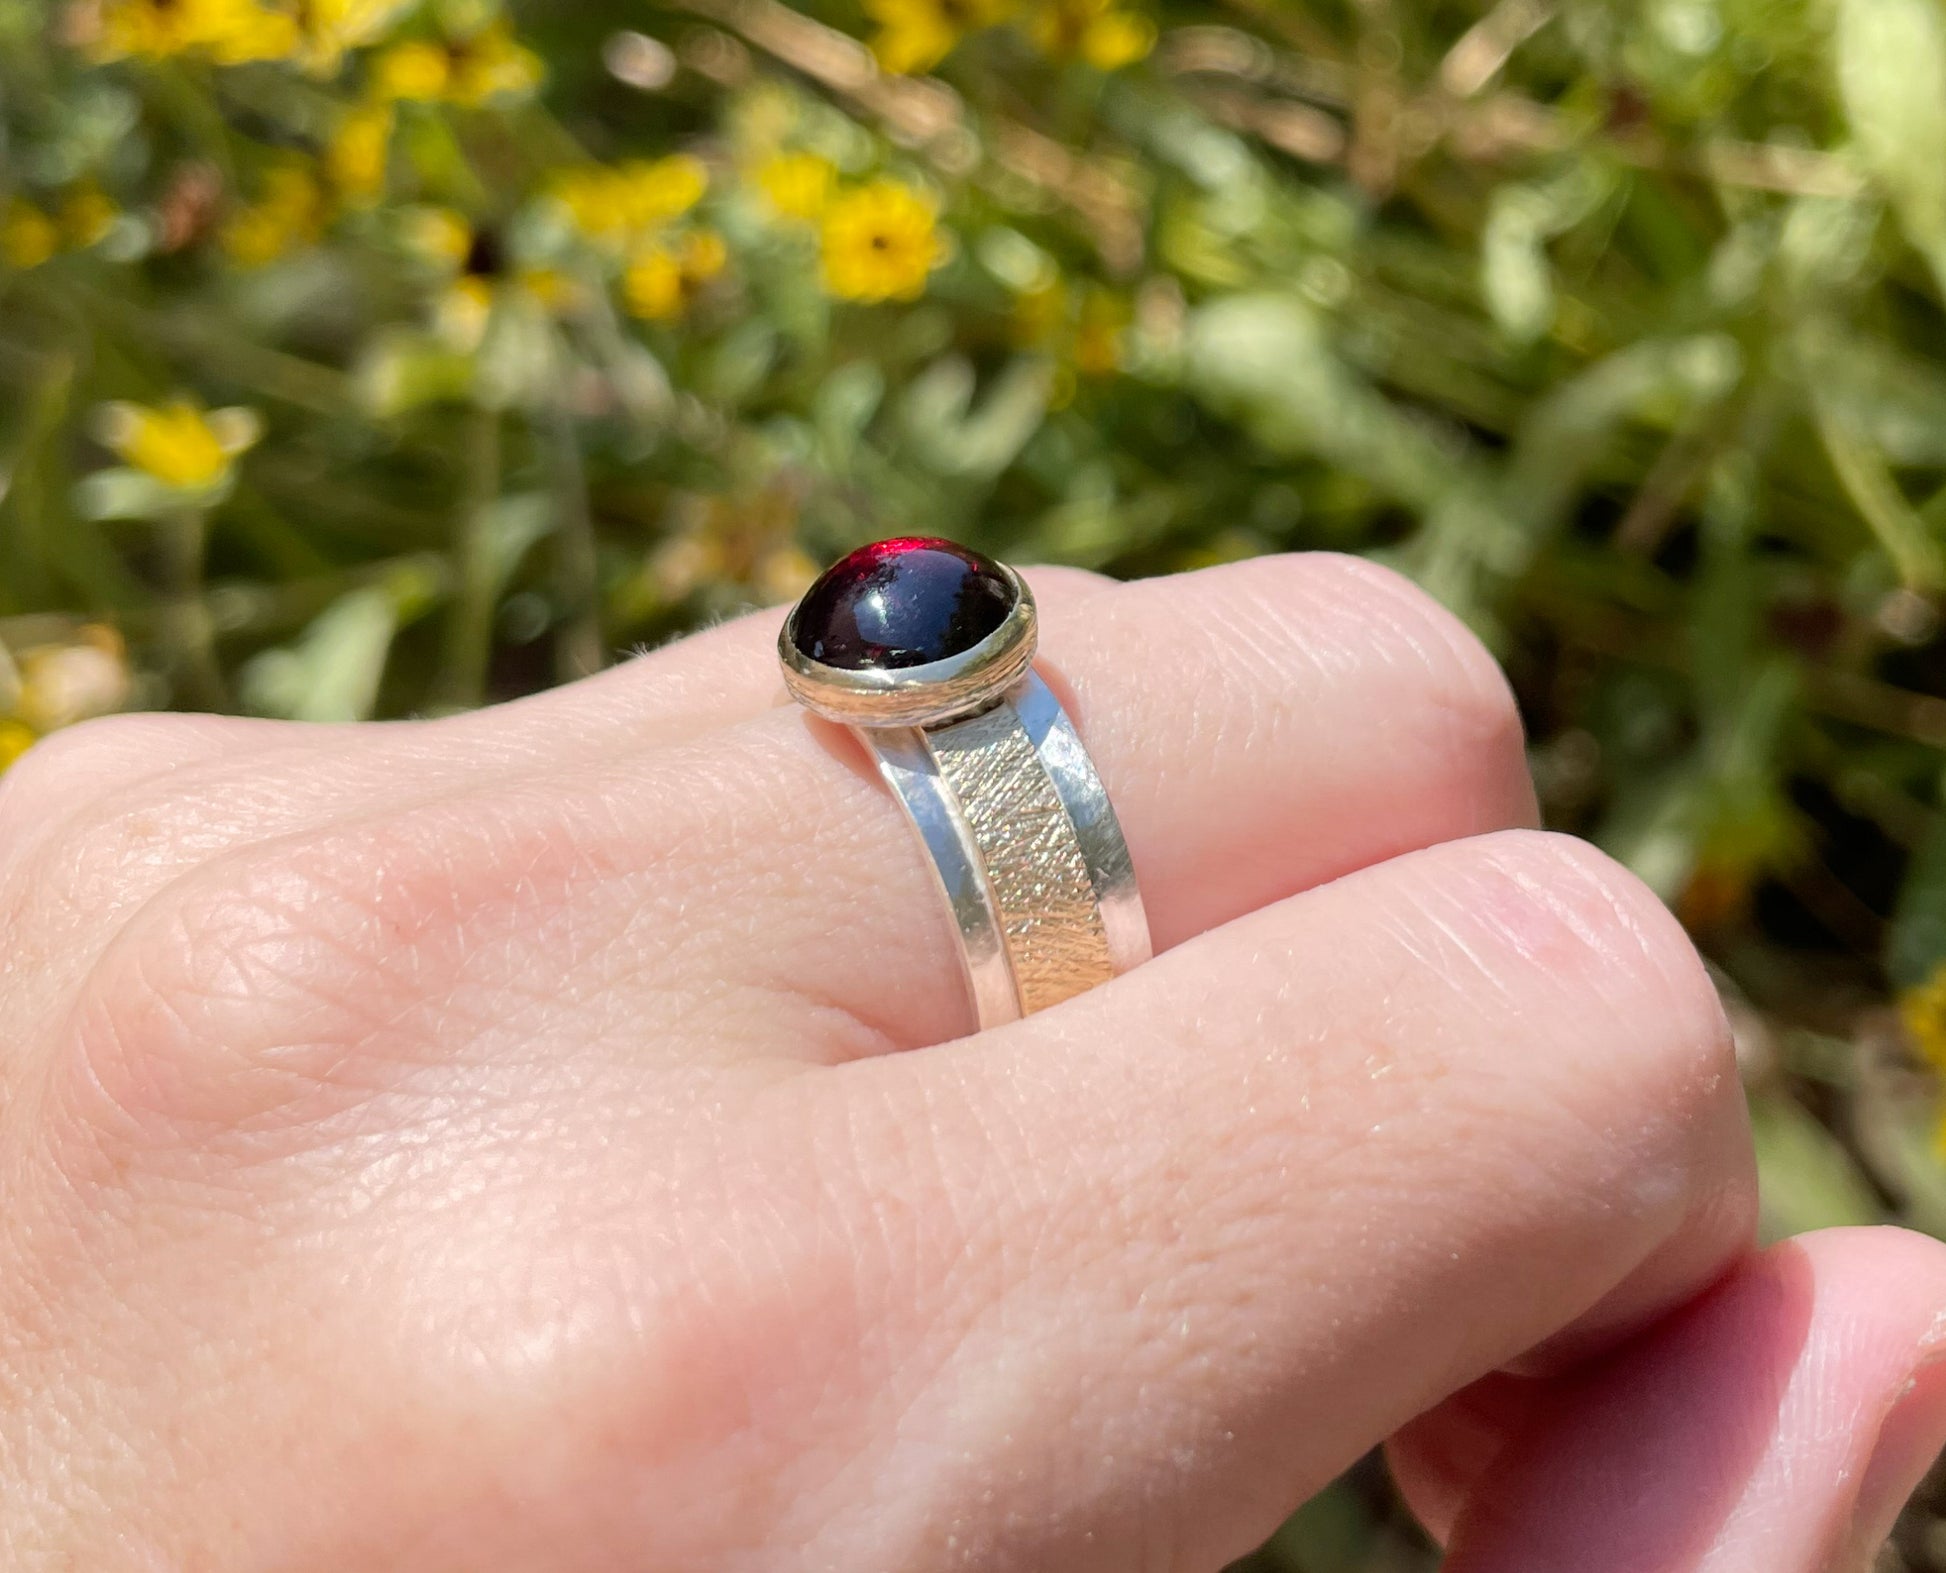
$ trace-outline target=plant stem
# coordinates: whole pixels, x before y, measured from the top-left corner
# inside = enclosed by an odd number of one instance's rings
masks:
[[[567,378],[571,366],[563,346],[556,345],[553,393],[548,405],[549,436],[555,463],[556,515],[555,584],[561,616],[555,651],[556,677],[562,681],[572,681],[602,669],[607,664],[602,632],[599,599],[597,543],[588,501],[585,467],[569,401]]]
[[[75,367],[73,357],[63,354],[51,357],[48,370],[28,400],[21,435],[8,458],[9,483],[0,516],[10,524],[7,560],[12,567],[0,589],[0,603],[9,611],[44,603],[50,596],[51,562],[56,543],[48,524],[44,478],[41,472],[43,455],[70,409]]]
[[[180,698],[193,708],[217,712],[234,708],[215,648],[215,628],[204,595],[204,569],[208,536],[208,516],[200,509],[170,515],[159,521],[168,604],[160,629]]]
[[[456,594],[447,627],[445,659],[436,697],[441,707],[474,708],[484,701],[491,654],[497,571],[490,535],[491,508],[499,493],[501,462],[501,417],[497,410],[479,406],[472,413],[467,450],[466,480],[457,521],[454,575]]]

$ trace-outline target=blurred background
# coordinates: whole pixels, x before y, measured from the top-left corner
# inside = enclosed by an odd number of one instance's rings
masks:
[[[440,713],[566,681],[713,618],[794,595],[824,562],[863,540],[923,527],[1005,555],[1143,575],[1292,547],[1356,550],[1401,567],[1469,619],[1514,675],[1549,821],[1597,840],[1667,897],[1713,961],[1736,1024],[1761,1152],[1769,1233],[1883,1217],[1946,1233],[1937,1075],[1946,1061],[1946,6],[1939,0],[1238,0],[1204,6],[1136,0],[545,0],[0,0],[0,769],[48,731],[112,709],[182,706],[324,720]],[[1244,1565],[1261,1573],[1427,1570],[1433,1559],[1368,1461]],[[1887,1568],[1946,1569],[1946,1492],[1910,1512]]]

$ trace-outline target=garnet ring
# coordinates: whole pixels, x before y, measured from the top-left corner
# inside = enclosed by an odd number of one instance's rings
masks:
[[[1152,944],[1126,843],[1110,800],[1069,716],[1032,667],[1039,625],[1033,596],[1014,570],[944,539],[907,537],[866,545],[840,561],[811,586],[787,619],[778,643],[785,681],[793,697],[815,713],[856,730],[921,838],[955,922],[979,1024],[983,1029],[1056,1004],[1149,959]]]

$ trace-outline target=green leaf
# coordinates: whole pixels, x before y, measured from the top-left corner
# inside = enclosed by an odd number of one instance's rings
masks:
[[[194,491],[167,485],[142,471],[125,467],[112,467],[88,475],[75,484],[73,501],[77,513],[90,520],[153,519],[205,510],[224,500],[230,484],[227,478],[217,486]]]
[[[1913,988],[1926,980],[1946,959],[1946,818],[1936,822],[1912,857],[1886,940],[1885,968],[1896,988]]]
[[[1010,464],[1044,421],[1053,381],[1053,366],[1042,357],[1021,356],[1012,361],[994,381],[976,409],[973,404],[975,373],[967,360],[953,354],[935,361],[909,386],[899,409],[906,435],[931,469],[944,476],[991,477]]]
[[[1795,347],[1804,367],[1803,380],[1821,406],[1889,464],[1904,467],[1946,468],[1946,373],[1939,364],[1874,337],[1859,334],[1840,323],[1813,318],[1796,337]]]
[[[556,501],[548,492],[512,493],[496,499],[486,510],[480,525],[484,539],[497,599],[532,546],[553,530],[556,522]]]
[[[778,334],[768,322],[753,317],[734,328],[702,358],[696,374],[696,391],[708,399],[730,408],[742,404],[759,389],[777,359]]]
[[[474,365],[471,357],[452,350],[430,336],[408,329],[378,335],[358,366],[357,382],[362,404],[377,418],[390,419],[427,405],[464,401],[474,386]]]
[[[1892,201],[1905,232],[1946,288],[1946,19],[1937,0],[1840,0],[1837,15],[1836,48],[1840,92],[1861,160]]]
[[[861,360],[842,365],[827,376],[813,398],[812,413],[819,444],[827,460],[836,473],[844,474],[850,469],[859,440],[881,404],[885,390],[884,376],[872,362]]]
[[[1481,274],[1482,288],[1488,309],[1497,324],[1516,342],[1532,342],[1547,333],[1554,321],[1556,301],[1552,267],[1545,249],[1545,218],[1532,191],[1512,186],[1494,194],[1482,238]]]
[[[395,596],[383,585],[352,591],[328,607],[292,646],[263,652],[243,667],[240,689],[246,706],[256,713],[311,722],[352,722],[371,718],[392,641],[400,621]]]
[[[1766,1096],[1752,1099],[1751,1121],[1758,1162],[1763,1236],[1769,1241],[1820,1228],[1875,1223],[1881,1216],[1878,1199],[1841,1144],[1800,1106],[1784,1096]]]
[[[1876,537],[1907,587],[1928,592],[1946,586],[1946,559],[1922,517],[1906,499],[1880,453],[1856,431],[1848,412],[1835,401],[1827,387],[1813,382],[1812,406],[1819,434],[1836,475],[1855,508]]]
[[[1266,1549],[1267,1558],[1279,1568],[1296,1573],[1358,1573],[1373,1567],[1378,1538],[1370,1511],[1352,1489],[1336,1483],[1310,1500],[1288,1520]]]
[[[1395,406],[1346,364],[1332,344],[1318,313],[1299,298],[1280,294],[1247,294],[1218,299],[1196,311],[1189,322],[1189,383],[1198,396],[1221,412],[1237,414],[1269,449],[1287,455],[1315,454],[1370,481],[1388,496],[1429,514],[1467,485],[1471,454]]]

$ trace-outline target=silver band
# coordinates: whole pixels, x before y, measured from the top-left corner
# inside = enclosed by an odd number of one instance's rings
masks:
[[[1068,715],[1032,667],[1038,640],[1038,612],[1030,587],[1014,569],[938,537],[903,536],[859,548],[814,582],[778,632],[778,655],[786,689],[808,710],[856,730],[920,836],[954,920],[978,1025],[987,1029],[1060,1003],[1149,959],[1152,944],[1126,841],[1102,783]]]
[[[1070,720],[1047,685],[1030,670],[995,704],[971,716],[930,727],[856,727],[924,844],[956,926],[979,1027],[987,1028],[1059,1003],[1145,961],[1152,954],[1149,929],[1126,843],[1109,797]]]

